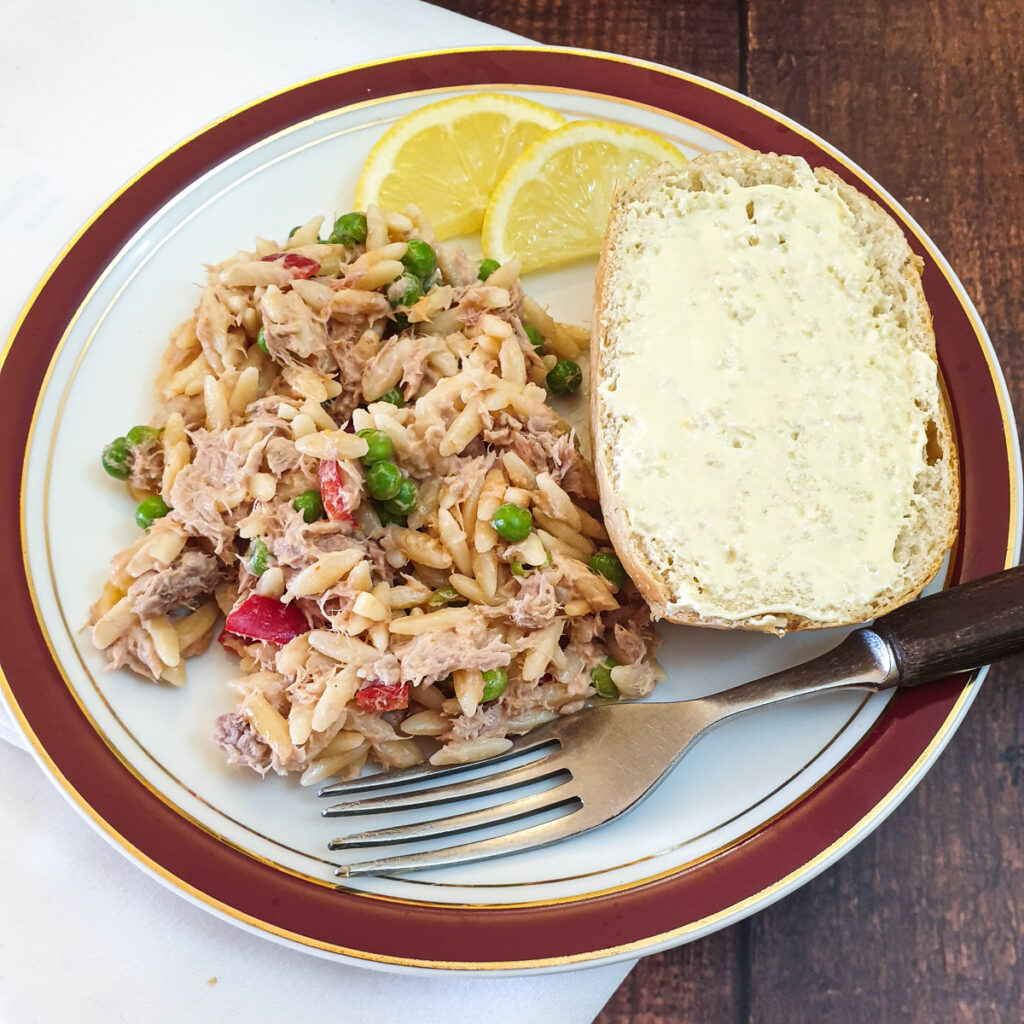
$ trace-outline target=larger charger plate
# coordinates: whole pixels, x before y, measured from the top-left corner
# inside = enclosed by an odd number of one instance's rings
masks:
[[[1018,552],[1019,456],[1006,390],[991,346],[964,290],[933,243],[885,191],[842,154],[795,123],[740,95],[684,73],[620,57],[575,50],[484,48],[419,55],[346,70],[296,86],[236,112],[173,149],[117,194],[80,233],[35,292],[6,350],[0,381],[5,523],[0,539],[5,621],[0,653],[6,698],[45,768],[85,814],[132,858],[183,895],[236,922],[307,950],[378,965],[500,971],[550,970],[655,951],[705,935],[763,907],[813,877],[869,833],[911,789],[949,739],[977,691],[981,676],[954,678],[895,696],[833,695],[754,713],[729,723],[701,742],[643,805],[620,821],[558,846],[472,866],[337,884],[326,843],[339,827],[319,817],[316,795],[286,780],[227,767],[210,740],[210,722],[230,705],[231,660],[218,648],[192,663],[186,688],[158,687],[104,668],[82,629],[105,575],[106,559],[134,536],[130,504],[98,466],[102,444],[152,415],[151,382],[169,330],[192,311],[203,266],[313,215],[345,212],[364,156],[390,123],[423,103],[484,88],[537,99],[572,117],[594,117],[640,125],[661,133],[688,155],[738,146],[792,153],[833,170],[890,210],[925,263],[924,279],[964,470],[960,539],[937,587],[1012,565]],[[836,642],[836,634],[770,638],[678,628],[664,629],[663,659],[670,677],[656,695],[661,701],[700,695],[803,659]],[[527,277],[524,287],[565,320],[589,321],[592,265]]]

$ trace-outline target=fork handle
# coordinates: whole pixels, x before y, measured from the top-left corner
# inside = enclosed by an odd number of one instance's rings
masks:
[[[1024,565],[1015,567],[959,585],[909,603],[877,619],[869,628],[890,646],[899,673],[889,686],[908,687],[982,666],[1024,650]]]

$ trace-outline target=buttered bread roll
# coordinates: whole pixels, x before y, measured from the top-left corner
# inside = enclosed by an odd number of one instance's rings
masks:
[[[936,573],[957,532],[959,487],[956,449],[940,389],[930,312],[921,285],[921,265],[896,224],[881,208],[827,170],[813,169],[801,158],[749,152],[704,155],[680,169],[658,168],[619,192],[612,212],[599,268],[591,370],[591,407],[594,454],[604,516],[617,553],[656,616],[682,623],[781,632],[856,623],[881,614],[915,596]]]

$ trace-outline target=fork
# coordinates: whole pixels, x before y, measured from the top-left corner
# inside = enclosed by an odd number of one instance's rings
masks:
[[[506,794],[542,783],[554,783],[549,788],[478,809],[340,837],[327,844],[334,851],[444,839],[479,829],[527,822],[524,827],[484,839],[337,866],[335,873],[341,877],[417,870],[467,863],[541,847],[590,830],[617,818],[642,801],[665,777],[692,744],[709,729],[738,714],[793,698],[844,689],[879,691],[912,686],[976,668],[1024,650],[1024,566],[1018,566],[911,602],[850,633],[837,647],[805,663],[703,698],[671,703],[631,702],[594,706],[556,720],[514,740],[511,749],[493,758],[464,764],[416,767],[384,772],[320,788],[319,796],[354,798],[321,811],[324,818],[446,807],[464,799]],[[538,753],[535,759],[509,767],[508,761]],[[421,786],[469,773],[474,777]],[[526,819],[545,814],[547,819],[532,825]]]

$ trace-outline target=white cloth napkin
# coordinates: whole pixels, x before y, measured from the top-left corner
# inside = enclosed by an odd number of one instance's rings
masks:
[[[0,1023],[77,1021],[81,1024],[202,1024],[225,1021],[338,1020],[350,1024],[384,1024],[397,1019],[465,1024],[498,1018],[524,1024],[588,1024],[632,966],[621,963],[564,974],[517,978],[382,973],[315,957],[241,930],[172,893],[116,851],[64,801],[23,748],[25,743],[0,702],[0,787]],[[103,201],[142,167],[187,134],[246,102],[319,73],[408,51],[524,40],[507,33],[413,0],[247,0],[246,4],[196,0],[143,4],[120,0],[81,4],[78,0],[29,0],[0,10],[0,221],[0,340],[7,337],[35,284],[67,240]]]

